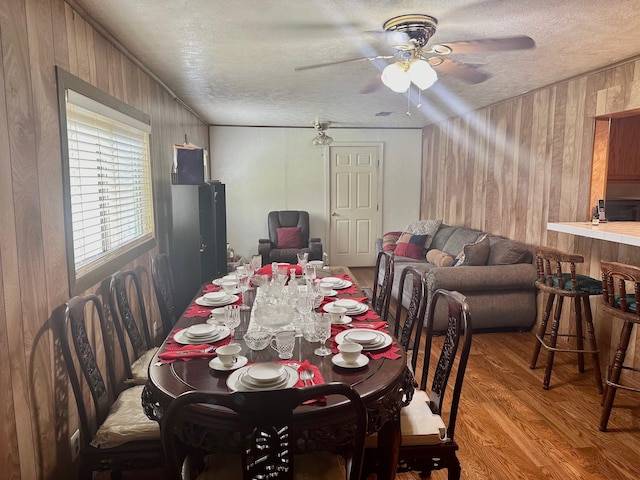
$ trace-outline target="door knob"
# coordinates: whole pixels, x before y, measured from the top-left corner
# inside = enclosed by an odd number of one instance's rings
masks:
[[[338,214],[334,212],[330,215],[333,216],[338,216]]]

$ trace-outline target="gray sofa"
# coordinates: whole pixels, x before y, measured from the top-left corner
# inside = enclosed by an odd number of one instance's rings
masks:
[[[463,250],[467,251],[469,245],[486,235],[488,239],[481,242],[490,250],[485,264],[472,266],[437,266],[423,258],[418,260],[400,256],[394,254],[394,280],[392,288],[393,298],[398,299],[399,282],[402,270],[409,265],[425,273],[427,289],[427,310],[434,291],[440,288],[459,291],[466,296],[470,309],[473,331],[529,331],[536,321],[536,290],[534,284],[536,277],[536,267],[532,264],[533,254],[530,247],[512,240],[463,227],[459,227],[442,224],[436,232],[427,253],[449,255],[455,259]],[[446,330],[446,315],[444,311],[437,311],[434,330],[440,332]],[[405,307],[409,304],[409,297],[406,292],[402,297],[402,302]],[[378,239],[377,244],[378,251],[382,250],[382,239]],[[382,283],[383,271],[377,276]]]

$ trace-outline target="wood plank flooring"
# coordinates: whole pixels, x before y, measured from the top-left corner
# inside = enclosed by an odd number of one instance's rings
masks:
[[[489,333],[475,335],[462,395],[455,437],[460,445],[459,458],[462,465],[462,480],[518,480],[522,479],[587,480],[634,480],[640,478],[640,396],[622,390],[618,394],[607,433],[599,432],[600,398],[595,387],[590,361],[586,361],[586,373],[578,373],[573,355],[557,354],[549,392],[542,389],[544,357],[539,360],[537,369],[531,370],[528,365],[536,337],[530,333]],[[361,286],[372,285],[373,268],[351,268]],[[397,480],[415,480],[420,477],[414,472],[397,474]],[[432,480],[447,479],[445,470],[432,473]],[[160,480],[161,476],[156,473],[152,478]],[[127,478],[144,478],[138,474]],[[437,337],[433,344],[440,345]]]

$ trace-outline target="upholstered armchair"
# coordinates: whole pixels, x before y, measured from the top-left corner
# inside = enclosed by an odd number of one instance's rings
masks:
[[[284,211],[271,211],[268,215],[268,223],[269,239],[259,239],[258,252],[262,257],[262,266],[275,262],[297,264],[297,253],[304,252],[309,252],[309,260],[322,260],[323,247],[320,238],[309,238],[309,214],[305,211],[288,210]]]

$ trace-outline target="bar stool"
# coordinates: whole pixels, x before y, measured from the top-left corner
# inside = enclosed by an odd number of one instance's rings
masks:
[[[591,354],[593,359],[596,385],[599,393],[603,392],[600,367],[589,298],[592,295],[598,295],[602,293],[602,285],[600,281],[585,275],[576,274],[576,264],[585,262],[583,256],[575,254],[570,254],[551,248],[539,246],[536,250],[537,279],[535,284],[539,291],[546,292],[548,296],[544,313],[539,331],[536,335],[537,339],[532,358],[530,368],[535,369],[541,346],[547,350],[547,360],[543,384],[543,389],[548,390],[549,386],[555,352],[576,353],[578,357],[578,369],[580,373],[584,373],[584,354]],[[575,314],[572,318],[575,326],[575,334],[558,334],[562,311],[563,301],[565,297],[573,299]],[[557,348],[558,337],[576,338],[576,348]],[[555,302],[556,304],[550,334],[547,334],[547,326]],[[588,349],[584,348],[584,338],[582,325],[583,315],[586,326],[586,338]],[[570,273],[563,273],[563,264],[568,267]],[[545,341],[548,336],[550,341]]]
[[[601,415],[599,430],[606,431],[615,396],[618,388],[640,393],[640,389],[620,384],[621,370],[640,372],[640,369],[624,365],[625,356],[633,330],[634,325],[640,323],[640,310],[638,306],[640,302],[640,267],[628,265],[616,262],[601,261],[601,266],[603,282],[603,312],[617,318],[622,319],[624,323],[613,362],[608,368],[604,394],[602,402],[603,408]],[[633,287],[634,293],[627,293],[627,287]]]

